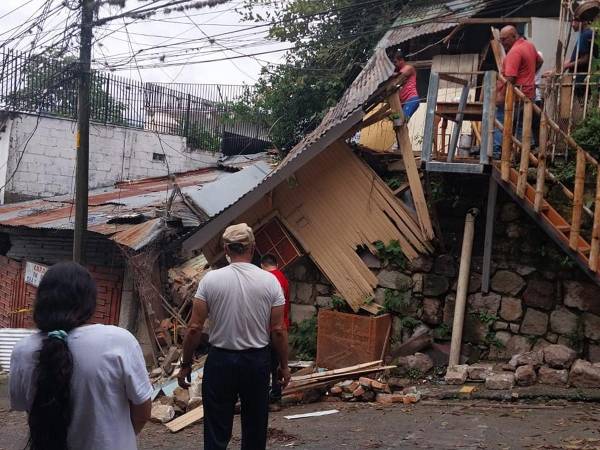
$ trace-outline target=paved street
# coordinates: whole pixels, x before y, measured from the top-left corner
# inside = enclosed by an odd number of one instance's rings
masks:
[[[523,449],[531,450],[546,449],[600,449],[600,436],[598,424],[600,420],[600,405],[591,403],[567,403],[563,401],[528,404],[513,404],[483,401],[424,401],[414,406],[396,406],[386,407],[368,404],[322,403],[292,407],[271,415],[269,448],[330,449]],[[175,435],[170,433],[161,425],[149,424],[140,438],[140,449],[190,450],[202,448],[202,426],[195,425]],[[27,434],[26,420],[23,414],[8,411],[6,383],[0,384],[0,450],[22,450]],[[292,414],[337,408],[341,413],[318,418],[287,420],[282,416]],[[239,448],[239,418],[236,418],[234,440],[230,448]]]

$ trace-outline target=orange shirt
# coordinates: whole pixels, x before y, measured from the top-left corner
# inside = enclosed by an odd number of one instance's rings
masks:
[[[539,56],[535,47],[531,42],[520,37],[515,43],[506,56],[503,62],[503,67],[502,72],[505,77],[516,77],[515,84],[531,99],[535,99],[535,82],[536,66]]]

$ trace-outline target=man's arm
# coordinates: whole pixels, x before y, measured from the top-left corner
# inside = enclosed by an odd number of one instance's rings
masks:
[[[191,373],[191,365],[194,353],[202,341],[202,333],[204,324],[208,315],[208,307],[206,302],[202,299],[196,298],[193,303],[192,315],[189,322],[186,334],[184,339],[183,346],[182,366],[178,375],[178,382],[181,387],[187,389],[191,381],[190,377]]]
[[[149,420],[151,416],[152,403],[151,399],[149,399],[143,403],[139,405],[135,405],[130,402],[130,416],[133,427],[136,435],[140,433],[145,425]]]
[[[289,382],[291,375],[288,365],[288,335],[286,327],[284,323],[284,305],[271,307],[271,342],[279,357],[280,374],[279,381],[283,388],[285,388]]]
[[[536,72],[540,70],[544,63],[544,59],[541,57],[539,53],[537,54],[536,65]]]

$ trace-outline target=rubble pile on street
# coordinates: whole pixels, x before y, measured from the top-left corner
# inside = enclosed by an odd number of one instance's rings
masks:
[[[401,391],[393,391],[393,385],[369,378],[365,377],[361,377],[357,380],[346,380],[338,383],[328,390],[328,394],[343,401],[356,402],[375,402],[383,404],[400,403],[408,404],[417,403],[421,398],[421,393],[414,387],[405,388]]]
[[[517,386],[525,387],[538,384],[562,387],[587,388],[600,388],[600,363],[594,363],[581,359],[577,359],[577,353],[572,349],[563,345],[558,344],[547,346],[540,350],[521,353],[513,356],[508,363],[501,364],[495,363],[479,363],[471,365],[459,365],[448,368],[445,378],[446,384],[459,385],[469,382],[484,382],[486,389],[495,390],[507,390]]]

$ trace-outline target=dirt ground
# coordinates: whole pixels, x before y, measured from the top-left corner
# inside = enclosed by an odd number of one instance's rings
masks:
[[[276,449],[294,448],[303,449],[523,449],[529,450],[548,449],[600,449],[600,403],[568,403],[562,400],[542,403],[507,403],[483,401],[426,401],[410,406],[397,405],[384,407],[376,404],[321,403],[291,407],[270,415],[269,448]],[[139,449],[189,450],[202,448],[202,425],[198,424],[172,435],[162,425],[150,424],[143,431],[139,441]],[[5,380],[0,382],[0,450],[23,449],[27,434],[25,414],[9,411]],[[339,413],[323,417],[292,420],[284,419],[286,415],[325,410],[338,409]],[[239,416],[235,422],[234,436],[230,448],[240,448]]]

